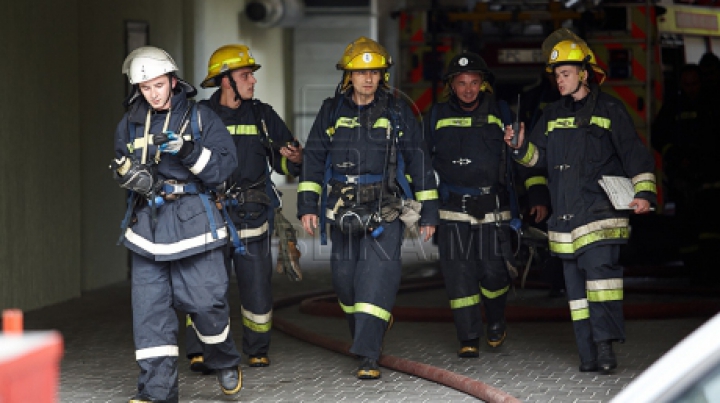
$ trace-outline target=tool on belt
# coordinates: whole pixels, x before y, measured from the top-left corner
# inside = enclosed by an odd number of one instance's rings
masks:
[[[299,261],[301,254],[297,247],[297,231],[282,213],[282,209],[279,208],[275,210],[274,224],[278,239],[278,256],[276,270],[279,273],[283,273],[292,281],[302,281],[302,274]]]

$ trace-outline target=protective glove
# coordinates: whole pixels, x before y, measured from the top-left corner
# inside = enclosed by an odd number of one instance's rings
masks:
[[[175,155],[183,148],[184,142],[182,136],[179,136],[172,131],[167,131],[160,135],[154,136],[153,141],[155,144],[159,144],[159,148],[161,152],[170,154]]]

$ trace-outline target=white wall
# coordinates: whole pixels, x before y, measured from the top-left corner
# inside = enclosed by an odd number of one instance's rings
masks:
[[[258,27],[246,19],[243,13],[245,2],[236,0],[214,0],[210,1],[194,0],[195,32],[193,47],[195,56],[193,64],[194,72],[187,77],[194,84],[198,86],[200,99],[209,97],[215,89],[200,89],[199,84],[207,73],[208,60],[214,51],[221,46],[228,44],[243,44],[249,47],[258,64],[262,66],[255,74],[257,80],[255,97],[273,106],[281,117],[285,118],[284,49],[283,28],[275,27],[267,29]]]

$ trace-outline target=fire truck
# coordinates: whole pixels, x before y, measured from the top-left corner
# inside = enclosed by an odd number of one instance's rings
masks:
[[[649,147],[651,136],[651,124],[661,107],[665,89],[676,91],[677,72],[684,63],[697,62],[702,54],[712,50],[713,42],[720,38],[718,19],[720,8],[707,7],[703,4],[665,4],[648,1],[621,2],[609,0],[601,1],[567,1],[508,0],[500,2],[491,1],[454,3],[433,1],[428,9],[428,2],[410,2],[398,15],[400,33],[399,88],[414,101],[419,113],[425,113],[432,103],[443,96],[444,85],[441,80],[443,68],[454,55],[464,50],[476,52],[483,57],[497,78],[494,84],[496,96],[514,106],[518,93],[538,82],[546,61],[540,46],[548,34],[561,27],[570,28],[587,41],[607,75],[603,90],[623,101],[634,122],[639,135]],[[658,167],[662,166],[661,156],[655,152]],[[662,191],[658,203],[662,210]],[[662,179],[662,172],[658,170],[658,177]]]

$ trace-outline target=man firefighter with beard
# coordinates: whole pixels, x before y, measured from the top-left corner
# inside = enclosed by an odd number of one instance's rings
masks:
[[[511,280],[506,259],[498,250],[509,250],[512,234],[507,223],[512,218],[507,188],[508,158],[503,140],[502,114],[492,92],[493,75],[482,57],[475,53],[463,52],[452,58],[444,75],[449,97],[448,101],[433,105],[426,120],[426,135],[433,165],[439,177],[439,191],[441,202],[439,213],[440,221],[437,238],[442,272],[461,347],[457,353],[460,358],[479,357],[480,338],[484,334],[488,345],[495,348],[503,344],[506,336],[505,307]],[[483,332],[480,305],[482,300],[487,320],[487,331]]]
[[[243,329],[243,352],[249,356],[248,365],[252,367],[265,367],[270,365],[269,351],[273,300],[271,287],[272,259],[270,244],[275,208],[280,206],[279,194],[271,180],[271,169],[285,175],[299,176],[302,159],[302,149],[281,119],[271,106],[253,98],[257,80],[253,73],[260,68],[247,46],[239,44],[221,46],[211,56],[208,63],[208,74],[201,84],[203,88],[220,87],[208,100],[200,102],[218,114],[232,136],[239,165],[229,178],[225,202],[229,217],[246,249],[245,253],[233,253],[231,260],[227,262],[228,267],[234,267],[240,294]],[[191,370],[208,373],[203,361],[202,346],[195,337],[192,327],[188,326],[186,352],[191,361]]]
[[[133,86],[130,97],[126,100],[127,112],[118,125],[115,135],[115,158],[111,163],[112,173],[122,188],[129,189],[128,208],[123,224],[122,242],[131,251],[132,269],[132,310],[136,360],[140,370],[137,396],[129,402],[178,402],[177,338],[178,324],[175,308],[187,313],[194,320],[193,332],[206,344],[205,355],[207,367],[216,370],[222,391],[226,394],[235,394],[243,387],[239,365],[241,358],[237,351],[230,331],[229,312],[226,296],[228,280],[222,256],[228,236],[224,221],[214,202],[219,187],[238,165],[232,139],[218,117],[211,110],[188,99],[197,94],[194,87],[177,77],[177,67],[173,59],[163,50],[153,47],[141,47],[128,54],[122,69]]]
[[[420,220],[420,233],[426,242],[433,235],[437,218],[437,192],[433,173],[423,140],[421,128],[408,105],[389,90],[387,69],[391,66],[391,58],[383,47],[371,39],[360,37],[346,48],[336,67],[344,73],[335,97],[324,102],[311,129],[304,153],[303,171],[298,189],[298,215],[306,232],[311,235],[320,227],[321,243],[325,243],[325,218],[330,219],[332,248],[331,263],[333,283],[341,307],[346,314],[353,340],[350,351],[362,360],[356,374],[359,379],[377,379],[381,376],[377,361],[381,354],[383,335],[392,322],[391,314],[401,277],[400,249],[405,228]],[[411,193],[405,173],[412,179],[414,194]]]
[[[567,29],[561,29],[550,35],[543,44],[543,51],[548,58],[547,71],[554,73],[562,98],[545,108],[528,141],[524,141],[525,132],[523,125],[515,134],[511,127],[506,127],[505,141],[515,149],[513,157],[524,166],[547,167],[553,212],[548,222],[549,247],[552,253],[562,259],[571,315],[581,362],[579,371],[598,371],[608,373],[618,365],[611,343],[625,341],[623,309],[623,272],[618,263],[620,245],[627,243],[629,236],[629,213],[646,214],[656,199],[656,191],[653,159],[638,137],[631,119],[621,101],[599,90],[605,76],[585,42]],[[622,176],[630,178],[636,194],[626,210],[616,210],[598,182],[604,176]],[[513,135],[518,135],[518,145],[512,146]]]

